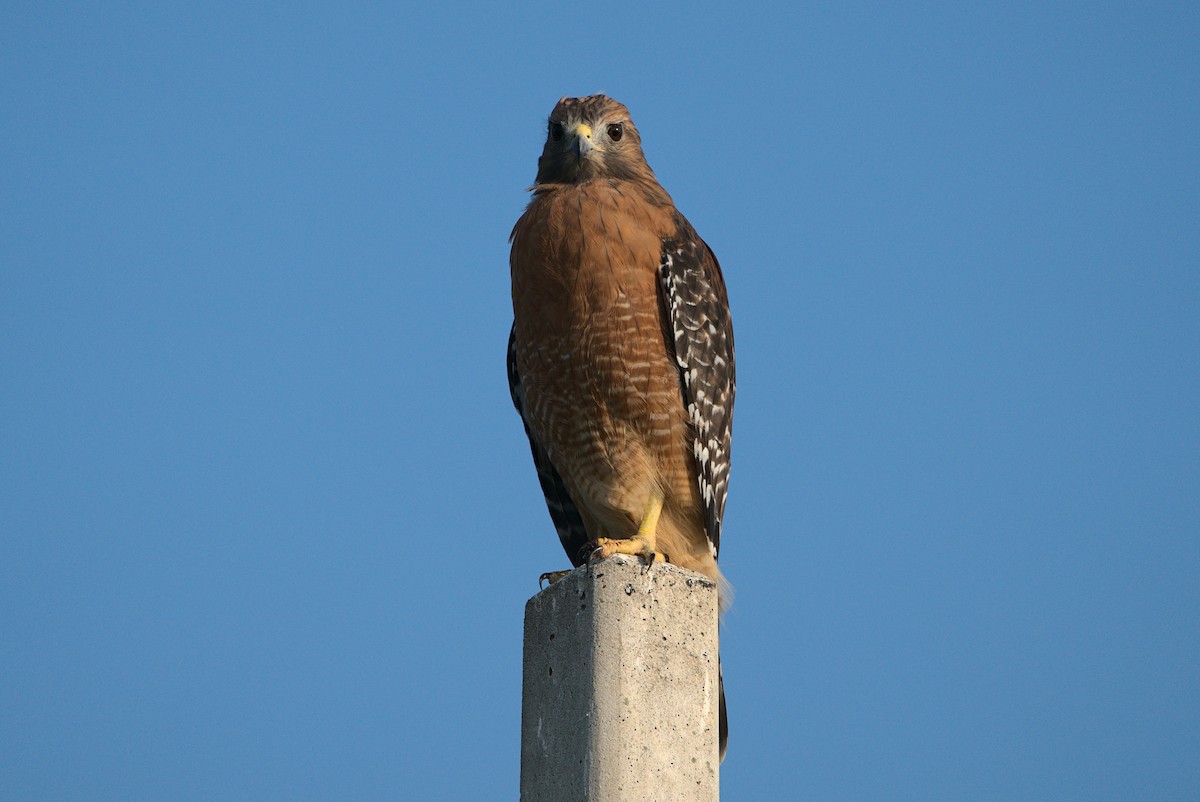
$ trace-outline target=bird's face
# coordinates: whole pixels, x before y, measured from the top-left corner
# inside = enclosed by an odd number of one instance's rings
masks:
[[[641,148],[639,135],[625,106],[603,95],[595,95],[582,98],[562,98],[549,117],[545,146],[539,164],[537,183],[578,183],[597,178],[611,178],[628,179],[643,176],[649,173]]]

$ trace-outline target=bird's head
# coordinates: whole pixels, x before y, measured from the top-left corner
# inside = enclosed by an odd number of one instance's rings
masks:
[[[624,105],[604,95],[594,95],[581,98],[561,98],[549,116],[545,146],[538,163],[537,184],[571,184],[601,178],[654,180],[653,174],[646,162],[641,146],[640,136]]]

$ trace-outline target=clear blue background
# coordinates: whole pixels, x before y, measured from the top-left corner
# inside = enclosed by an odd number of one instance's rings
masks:
[[[738,591],[722,640],[733,740],[721,779],[726,800],[1194,799],[1200,796],[1200,12],[1195,3],[933,5],[445,4],[421,8],[378,4],[8,4],[0,20],[0,797],[13,800],[310,799],[516,799],[522,610],[540,572],[564,565],[507,392],[503,355],[510,320],[506,236],[526,202],[549,111],[559,96],[605,91],[631,107],[657,175],[722,259],[735,315],[740,380],[723,566]]]

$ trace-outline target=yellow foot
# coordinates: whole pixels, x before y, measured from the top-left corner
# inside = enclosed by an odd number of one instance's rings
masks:
[[[567,575],[571,573],[573,569],[568,569],[566,570],[556,571],[543,573],[539,578],[539,589],[543,588],[541,583],[546,582],[551,585],[558,581]]]
[[[639,537],[629,539],[599,538],[589,544],[593,547],[589,556],[589,562],[593,562],[615,554],[625,554],[641,556],[646,562],[647,568],[651,567],[655,561],[660,559],[665,562],[669,562],[669,557],[655,550],[652,542]]]
[[[650,497],[637,534],[628,539],[600,538],[593,541],[594,546],[589,557],[589,562],[615,554],[628,554],[641,556],[645,561],[648,569],[658,558],[669,563],[669,558],[656,550],[656,530],[663,506],[663,496],[655,491]]]

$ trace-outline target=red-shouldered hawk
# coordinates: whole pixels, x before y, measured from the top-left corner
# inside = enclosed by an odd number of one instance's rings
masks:
[[[724,604],[727,588],[717,566],[728,480],[735,374],[733,335],[724,281],[715,255],[674,205],[645,160],[639,134],[625,106],[604,95],[561,99],[552,111],[531,202],[512,231],[511,267],[514,319],[508,350],[508,372],[513,401],[523,420],[550,515],[572,565],[615,553],[639,554],[650,563],[658,556],[717,580]],[[720,751],[724,756],[727,734],[723,688],[720,699]]]

